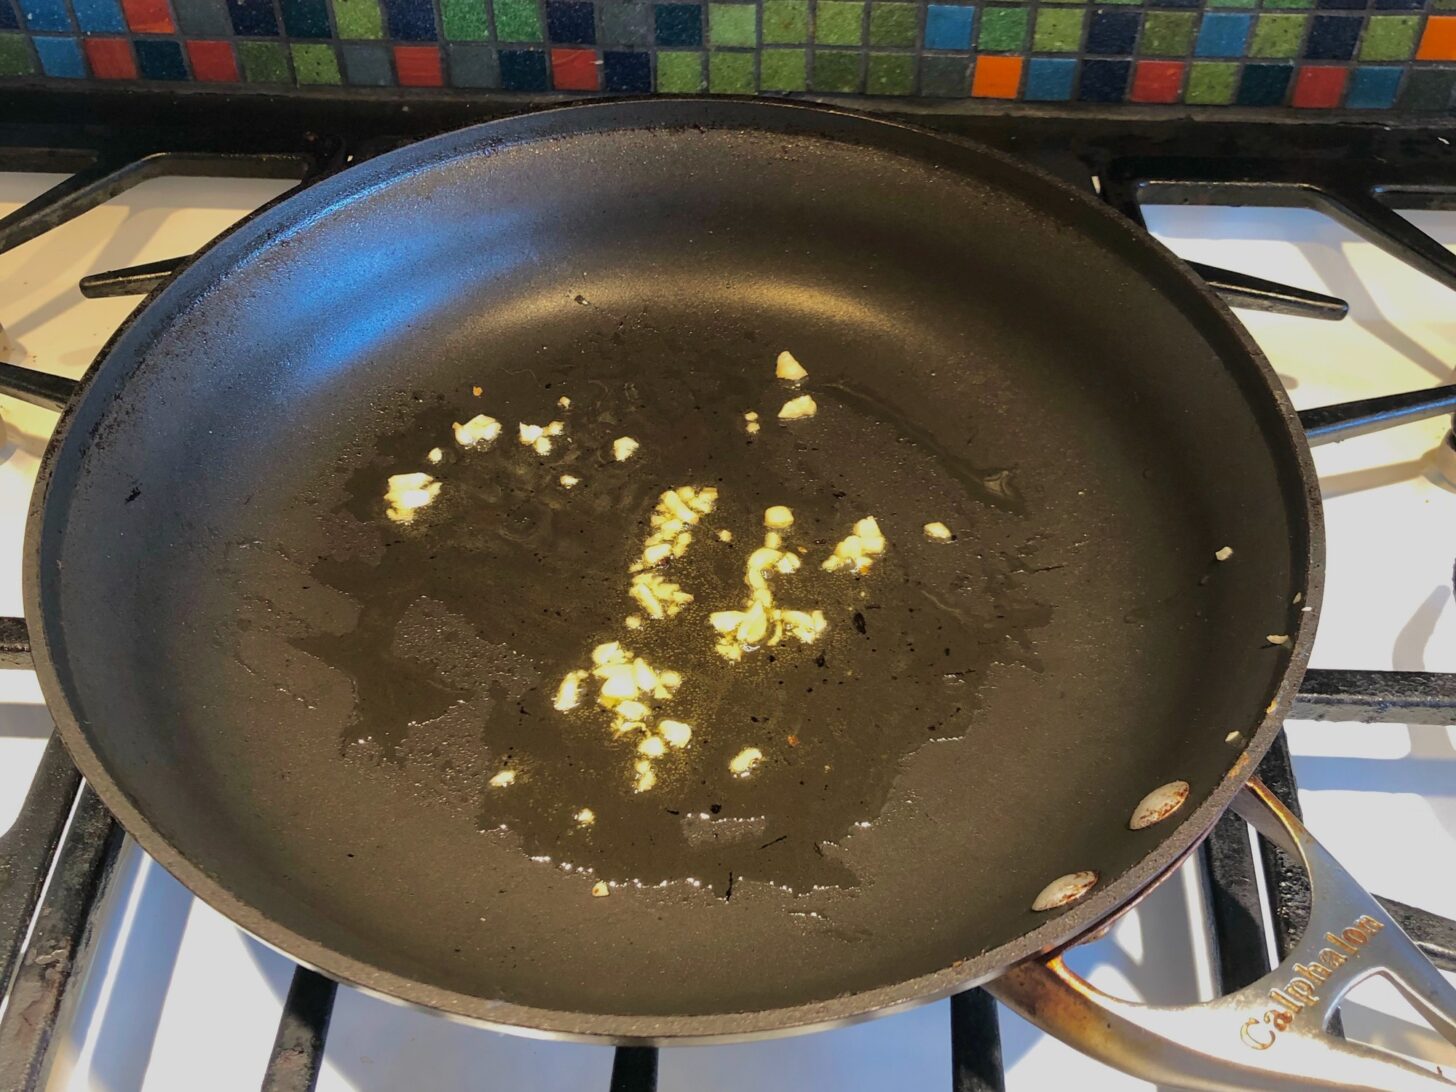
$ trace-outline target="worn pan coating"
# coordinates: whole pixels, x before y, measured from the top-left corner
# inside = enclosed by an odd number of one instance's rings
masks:
[[[48,450],[28,529],[27,613],[46,696],[80,769],[148,852],[246,929],[339,979],[517,1031],[629,1041],[683,1041],[815,1027],[953,991],[1094,926],[1176,862],[1225,807],[1276,729],[1309,651],[1318,600],[1321,539],[1310,461],[1278,381],[1241,328],[1185,266],[1088,197],[988,150],[848,113],[766,103],[655,101],[559,109],[438,137],[370,161],[272,207],[203,253],[115,336]],[[721,503],[681,570],[698,599],[679,620],[648,626],[631,640],[686,669],[682,710],[697,734],[651,794],[629,793],[631,754],[583,710],[566,717],[549,704],[558,679],[622,626],[627,572],[659,490],[716,483]],[[782,587],[827,611],[820,643],[761,650],[733,670],[712,654],[705,613],[741,599],[741,561],[766,503],[792,505],[806,565]],[[505,437],[487,452],[460,450],[449,426],[482,411],[514,424],[564,418],[568,434],[547,458]],[[865,514],[884,526],[890,548],[865,577],[825,574],[816,562]],[[407,528],[383,517],[386,476],[434,468],[442,497]],[[787,346],[808,366],[818,417],[781,424],[773,355]],[[1134,833],[1127,820],[1144,793],[1176,779],[1193,788],[1174,818]],[[1084,869],[1101,877],[1087,898],[1046,914],[1030,906],[1048,880]],[[766,754],[751,778],[731,778],[727,759],[750,744]],[[930,519],[950,524],[957,540],[932,544],[919,530]],[[609,455],[619,434],[643,445],[625,464]],[[507,766],[520,774],[505,790],[485,783]]]

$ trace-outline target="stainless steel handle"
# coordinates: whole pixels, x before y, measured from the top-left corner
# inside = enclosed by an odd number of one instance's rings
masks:
[[[1378,973],[1390,980],[1443,1037],[1456,1044],[1456,988],[1446,981],[1375,898],[1366,892],[1261,783],[1254,779],[1239,795],[1234,809],[1264,835],[1304,862],[1313,888],[1309,927],[1281,966],[1248,987],[1208,1003],[1183,1006],[1151,1006],[1110,997],[1068,968],[1059,954],[1019,965],[986,987],[999,1000],[1048,1033],[1124,1072],[1162,1085],[1212,1092],[1358,1089],[1370,1092],[1450,1092],[1456,1084],[1397,1055],[1332,1036],[1325,1028],[1341,998],[1358,983]]]

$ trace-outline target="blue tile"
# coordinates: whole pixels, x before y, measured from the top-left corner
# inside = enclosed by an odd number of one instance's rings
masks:
[[[1359,16],[1327,15],[1317,15],[1313,18],[1302,56],[1308,59],[1333,60],[1344,60],[1352,57],[1363,25],[1363,18]]]
[[[1112,11],[1096,11],[1093,16],[1087,38],[1085,53],[1094,54],[1129,55],[1133,53],[1141,18],[1138,12]]]
[[[1346,106],[1352,108],[1375,109],[1389,108],[1395,103],[1403,69],[1396,67],[1358,67],[1353,71],[1346,98]]]
[[[1234,57],[1243,55],[1252,22],[1252,16],[1244,13],[1223,13],[1209,12],[1204,14],[1195,45],[1195,54],[1200,57]]]
[[[1028,62],[1024,98],[1029,101],[1065,101],[1071,98],[1076,78],[1078,62],[1070,58],[1034,58]]]
[[[117,0],[72,0],[72,8],[79,26],[84,33],[125,33],[127,28],[123,15]],[[0,8],[9,9],[8,0],[4,1]],[[0,26],[5,25],[0,20]]]
[[[1087,59],[1082,65],[1080,86],[1078,98],[1085,102],[1116,103],[1124,101],[1132,63],[1125,60]]]
[[[974,6],[931,4],[925,10],[924,48],[940,50],[969,50],[975,14]]]
[[[229,12],[234,31],[238,36],[276,36],[279,31],[272,0],[227,0]]]
[[[351,85],[366,86],[393,86],[394,80],[390,51],[383,43],[345,42],[340,44],[339,49],[344,79]]]
[[[328,6],[325,0],[280,0],[279,5],[285,30],[290,37],[298,39],[331,37],[331,30]]]
[[[1294,68],[1288,64],[1247,64],[1244,68],[1236,99],[1237,105],[1250,106],[1276,106],[1283,105]]]
[[[84,78],[87,74],[86,68],[78,42],[74,38],[34,37],[32,41],[45,75],[66,78]]]
[[[678,46],[698,46],[702,44],[702,8],[695,4],[659,4],[654,7],[654,21],[655,37],[657,45]]]
[[[180,43],[174,40],[137,38],[134,43],[139,73],[143,79],[166,80],[188,80],[188,74]]]
[[[32,31],[70,31],[72,26],[70,17],[63,0],[21,0],[21,7],[26,28]]]
[[[513,91],[544,91],[548,89],[546,54],[538,50],[500,50],[499,55],[500,81],[502,90]]]
[[[430,0],[383,0],[388,37],[404,41],[434,41],[437,36],[434,8]]]
[[[650,92],[652,88],[650,57],[646,52],[628,52],[606,51],[603,55],[603,89],[607,91],[628,92]]]
[[[592,45],[596,43],[595,20],[595,5],[589,0],[549,0],[546,6],[548,36],[554,43]]]

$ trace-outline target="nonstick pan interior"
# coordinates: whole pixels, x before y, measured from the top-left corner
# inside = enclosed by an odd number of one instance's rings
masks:
[[[48,695],[82,768],[148,849],[247,928],[347,980],[505,1025],[620,1038],[743,1034],[838,1018],[971,980],[1091,923],[1177,857],[1227,798],[1292,661],[1304,658],[1296,593],[1311,593],[1311,499],[1273,377],[1210,298],[1163,253],[1072,193],[987,153],[845,115],[764,105],[652,103],[583,108],[446,136],[364,165],[270,210],[201,257],[116,339],[50,460],[32,535],[31,601]],[[731,601],[765,504],[791,504],[806,559],[802,596],[826,606],[831,629],[816,646],[789,644],[697,692],[695,746],[659,793],[630,796],[620,747],[567,730],[550,703],[559,679],[632,610],[623,583],[659,491],[683,483],[719,488],[718,523],[693,548],[695,602],[680,624],[705,633],[704,609]],[[450,425],[483,411],[514,427],[564,416],[568,434],[547,458],[504,436],[485,458],[453,446]],[[865,514],[875,514],[891,543],[875,572],[834,582],[812,563]],[[436,466],[442,498],[408,528],[382,516],[386,477]],[[820,414],[790,427],[773,416],[790,391],[771,372],[784,347],[804,361]],[[1193,786],[1179,819],[1134,833],[1127,818],[1145,792],[1177,778]],[[1031,900],[1052,877],[1087,868],[1102,876],[1095,893],[1071,911],[1033,914]],[[642,646],[709,679],[712,649],[642,634]],[[750,744],[767,756],[751,779],[726,777],[728,759]],[[958,538],[932,544],[919,528],[942,519]],[[642,443],[627,463],[609,454],[621,434]],[[588,803],[598,819],[588,830],[563,819]],[[508,790],[487,785],[507,765],[521,772]]]

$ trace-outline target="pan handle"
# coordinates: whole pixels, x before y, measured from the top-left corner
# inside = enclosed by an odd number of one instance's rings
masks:
[[[1456,1089],[1456,1083],[1391,1053],[1340,1039],[1325,1029],[1341,998],[1356,984],[1378,973],[1389,979],[1444,1038],[1456,1044],[1456,992],[1392,918],[1307,831],[1299,820],[1256,779],[1242,790],[1233,808],[1261,833],[1303,862],[1312,883],[1310,923],[1282,965],[1244,989],[1207,1003],[1183,1006],[1144,1005],[1105,995],[1065,965],[1060,953],[1021,964],[985,987],[1002,1002],[1045,1031],[1109,1065],[1146,1080],[1202,1092],[1227,1092],[1355,1089],[1367,1092],[1429,1092]]]

